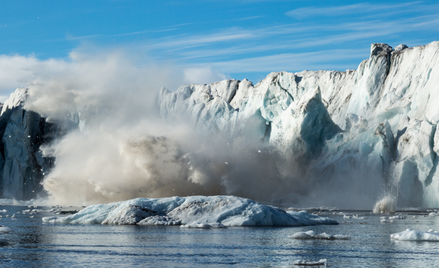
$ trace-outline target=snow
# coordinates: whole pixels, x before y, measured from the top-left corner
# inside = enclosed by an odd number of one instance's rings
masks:
[[[188,197],[175,197],[152,199],[139,198],[131,200],[107,204],[93,205],[86,208],[75,214],[64,217],[44,217],[42,222],[53,223],[87,224],[148,225],[180,225],[184,227],[207,228],[214,227],[237,226],[296,226],[326,224],[339,224],[335,221],[329,218],[312,215],[305,212],[286,212],[278,208],[263,205],[252,200],[233,196],[192,196]]]
[[[399,233],[392,234],[390,235],[391,239],[395,240],[408,241],[426,241],[439,242],[439,232],[436,232],[432,230],[429,230],[429,232],[418,231],[409,229],[406,229],[406,230]]]

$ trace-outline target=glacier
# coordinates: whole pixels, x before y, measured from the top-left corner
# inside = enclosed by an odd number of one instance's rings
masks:
[[[160,94],[160,110],[163,117],[173,121],[184,120],[199,129],[208,129],[211,133],[226,132],[232,137],[237,137],[244,132],[252,134],[245,137],[255,143],[264,143],[274,147],[281,152],[284,163],[279,165],[293,166],[295,176],[299,176],[311,186],[312,196],[328,196],[328,203],[344,206],[348,202],[373,205],[379,198],[397,200],[397,206],[439,207],[439,175],[437,171],[438,135],[436,131],[439,118],[438,102],[439,68],[439,41],[427,45],[410,48],[404,45],[394,48],[382,43],[371,44],[370,59],[362,61],[357,70],[337,71],[305,71],[297,73],[279,72],[269,74],[265,79],[255,85],[248,81],[227,80],[207,85],[186,85],[173,92],[163,88]],[[286,167],[278,167],[280,174]]]
[[[82,142],[93,135],[92,119],[99,111],[91,105],[71,102],[65,105],[73,108],[68,117],[52,116],[58,120],[46,120],[48,109],[40,109],[36,106],[42,94],[36,94],[32,85],[23,89],[17,89],[3,107],[0,119],[4,147],[0,164],[1,197],[33,198],[32,191],[41,192],[41,183],[49,196],[84,202],[118,201],[141,196],[148,197],[199,194],[209,195],[216,194],[238,195],[278,205],[336,206],[342,208],[373,208],[377,213],[392,212],[398,207],[439,207],[439,174],[437,170],[439,147],[438,121],[439,111],[436,106],[439,101],[439,41],[424,46],[410,47],[401,44],[395,48],[383,43],[372,44],[369,58],[360,63],[356,70],[330,71],[274,72],[255,85],[247,80],[225,80],[210,84],[197,84],[183,85],[173,92],[163,87],[158,93],[155,109],[159,112],[162,123],[171,126],[165,131],[144,135],[120,141],[116,126],[107,123],[114,121],[111,114],[95,126],[97,136],[89,140],[90,146],[100,142],[115,143],[113,150],[118,155],[104,166],[105,158],[111,150],[98,157],[92,150],[75,157],[67,157],[77,151]],[[79,163],[66,173],[65,165],[75,161]],[[83,187],[73,193],[68,192],[76,182]],[[94,164],[88,157],[99,158],[98,166]],[[28,138],[45,137],[41,140],[28,142]],[[115,173],[119,179],[108,180]],[[186,127],[185,131],[179,132],[181,124]],[[69,141],[71,146],[59,148]],[[126,133],[137,133],[128,128]],[[153,124],[146,125],[151,130]]]
[[[287,212],[279,208],[263,205],[252,200],[233,196],[188,196],[190,197],[150,198],[140,198],[107,204],[92,205],[72,215],[64,217],[44,217],[42,222],[51,223],[91,224],[136,225],[158,225],[200,228],[244,226],[303,226],[325,224],[338,224],[336,221],[328,218],[309,214],[304,211],[298,212]]]
[[[41,145],[51,142],[61,134],[60,127],[56,124],[48,122],[42,116],[35,112],[22,108],[28,96],[28,89],[22,88],[16,90],[6,102],[2,105],[0,115],[0,198],[12,198],[20,200],[27,200],[35,198],[42,192],[43,188],[41,184],[45,174],[49,172],[55,160],[51,157],[44,157],[40,149]]]

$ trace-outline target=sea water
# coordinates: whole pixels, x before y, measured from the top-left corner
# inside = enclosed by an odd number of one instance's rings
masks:
[[[297,260],[310,261],[327,260],[326,267],[439,267],[439,242],[429,242],[394,241],[390,239],[390,234],[400,232],[408,228],[422,231],[439,230],[439,217],[428,216],[430,211],[400,212],[403,219],[389,220],[389,216],[375,215],[368,211],[308,211],[333,218],[338,221],[339,225],[295,227],[249,227],[198,229],[173,226],[131,226],[47,224],[42,222],[41,217],[54,215],[48,207],[29,208],[25,206],[0,206],[0,225],[13,229],[8,233],[0,233],[0,238],[9,244],[0,247],[0,267],[222,267],[226,266],[241,267],[301,267],[294,264]],[[290,238],[293,234],[311,230],[318,233],[349,235],[350,240],[300,240]],[[39,213],[29,214],[22,210],[37,209]]]

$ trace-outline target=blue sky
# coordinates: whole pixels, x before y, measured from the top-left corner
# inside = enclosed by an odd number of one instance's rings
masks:
[[[412,46],[423,45],[439,39],[439,3],[435,1],[362,1],[214,0],[169,0],[153,1],[119,0],[87,0],[43,1],[23,0],[19,1],[3,1],[0,5],[0,70],[14,70],[14,75],[0,75],[0,90],[5,94],[29,79],[15,74],[19,72],[29,72],[29,62],[71,61],[73,51],[87,51],[89,55],[97,51],[110,51],[114,49],[122,49],[135,57],[137,63],[146,62],[166,63],[195,74],[190,81],[203,83],[222,78],[247,79],[257,82],[273,71],[292,71],[330,69],[340,70],[355,69],[362,60],[368,58],[371,43],[384,42],[394,47],[402,43]],[[16,87],[13,79],[18,80]]]

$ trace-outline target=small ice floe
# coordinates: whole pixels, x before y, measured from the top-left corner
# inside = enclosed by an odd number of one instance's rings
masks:
[[[298,260],[294,261],[293,264],[299,266],[325,266],[326,268],[327,260],[328,259],[321,259],[318,261],[314,261]]]
[[[391,216],[390,215],[389,220],[397,220],[406,219],[406,217],[402,215],[397,215],[393,216]]]
[[[8,211],[5,209],[1,210],[0,209],[0,213],[6,213]]]
[[[439,216],[439,213],[433,212],[431,212],[431,214],[430,212],[428,216],[431,217]]]
[[[386,217],[380,217],[380,222],[382,223],[393,222],[393,220],[386,219]]]
[[[0,224],[0,234],[3,233],[8,233],[12,231],[12,229],[8,227],[2,226]]]
[[[310,239],[332,240],[349,240],[352,238],[348,235],[340,235],[342,234],[331,235],[324,233],[317,234],[312,230],[305,232],[299,232],[289,236],[289,238],[294,239],[301,239],[305,240]]]
[[[439,232],[433,231],[434,230],[429,230],[428,232],[412,230],[410,229],[406,229],[405,231],[398,233],[392,234],[391,233],[390,238],[394,240],[407,241],[426,241],[439,242]]]
[[[357,215],[343,215],[343,218],[346,219],[355,219],[360,220],[365,219],[365,217],[361,217]]]

